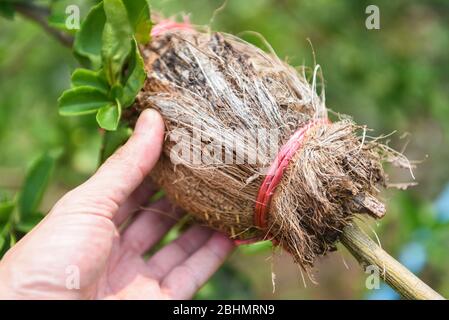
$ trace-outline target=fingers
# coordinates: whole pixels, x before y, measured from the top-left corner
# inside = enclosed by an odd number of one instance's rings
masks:
[[[166,291],[168,295],[174,299],[187,299],[192,297],[218,269],[232,251],[234,246],[231,240],[222,233],[214,232],[210,238],[195,252],[182,263],[173,268],[164,279],[161,284],[162,290]]]
[[[147,211],[143,211],[137,215],[136,219],[125,229],[121,238],[122,249],[126,252],[130,251],[133,253],[139,255],[143,254],[160,241],[163,237],[183,215],[182,211],[178,208],[176,208],[165,199],[161,199],[151,206]]]
[[[126,144],[114,153],[98,170],[95,175],[72,192],[72,196],[77,195],[77,199],[85,203],[91,204],[98,209],[96,213],[106,215],[111,219],[119,208],[136,188],[140,185],[156,163],[159,157],[162,145],[164,130],[164,125],[161,116],[155,110],[147,109],[140,116],[135,127],[133,134]]]
[[[151,197],[155,194],[158,188],[153,182],[150,176],[147,176],[144,180],[142,184],[135,190],[121,206],[118,211],[113,218],[115,225],[119,226],[129,217],[140,210],[141,207],[146,205]]]
[[[148,260],[147,264],[152,275],[155,279],[162,280],[171,270],[184,261],[207,242],[213,233],[211,229],[199,226],[200,225],[195,225],[191,227],[179,237],[164,247],[156,253]]]

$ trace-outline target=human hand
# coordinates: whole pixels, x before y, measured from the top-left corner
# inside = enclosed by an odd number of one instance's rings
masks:
[[[155,110],[147,110],[141,114],[133,134],[129,141],[101,166],[97,172],[87,181],[61,198],[46,217],[11,249],[7,253],[0,262],[0,298],[11,299],[188,299],[203,285],[222,263],[233,248],[232,242],[224,235],[199,226],[194,226],[145,261],[142,256],[162,238],[181,216],[181,212],[164,199],[153,204],[146,210],[139,210],[156,190],[147,176],[159,158],[164,132],[163,120]]]

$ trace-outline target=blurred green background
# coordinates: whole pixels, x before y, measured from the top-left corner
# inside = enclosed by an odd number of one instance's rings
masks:
[[[367,221],[366,228],[370,234],[377,233],[384,248],[400,260],[443,295],[449,298],[449,165],[449,27],[449,2],[444,0],[348,1],[314,0],[230,0],[215,18],[211,29],[238,34],[246,30],[256,31],[264,36],[280,57],[288,59],[291,64],[313,66],[314,61],[311,44],[324,73],[327,107],[335,111],[349,114],[359,123],[375,129],[370,135],[392,134],[390,145],[400,150],[406,146],[405,153],[410,159],[423,161],[414,172],[419,185],[406,191],[389,191],[383,194],[388,206],[388,215],[380,222]],[[33,23],[17,15],[13,22],[0,18],[0,186],[2,197],[10,197],[19,190],[28,167],[43,151],[60,152],[54,175],[39,211],[46,213],[61,195],[86,179],[96,169],[101,139],[94,117],[62,118],[58,115],[56,101],[61,92],[69,86],[69,74],[78,65],[69,49],[63,47]],[[272,255],[271,249],[253,247],[239,249],[222,269],[201,291],[197,297],[204,298],[371,299],[393,299],[398,297],[384,285],[378,290],[367,290],[365,286],[366,275],[344,248],[320,260],[314,271],[318,285],[308,281],[305,288],[298,268],[285,253]],[[194,24],[207,25],[215,11],[224,1],[200,0],[193,1],[171,0],[153,0],[153,9],[167,16],[180,16],[181,12],[189,15]],[[380,30],[366,30],[366,6],[376,4],[380,10]],[[393,181],[411,181],[409,172],[390,168],[389,173]],[[65,1],[80,4],[83,17],[92,1]],[[262,45],[258,37],[242,35],[246,40]],[[276,275],[276,291],[272,286],[272,272]],[[36,1],[44,5],[52,1]]]

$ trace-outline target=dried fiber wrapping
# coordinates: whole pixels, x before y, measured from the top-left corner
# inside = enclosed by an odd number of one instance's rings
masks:
[[[150,44],[142,49],[148,77],[134,107],[136,113],[146,108],[155,108],[162,114],[167,130],[163,153],[153,173],[154,178],[166,192],[167,196],[202,222],[237,239],[257,237],[271,239],[291,253],[297,262],[306,269],[314,264],[315,258],[333,249],[344,226],[350,223],[356,213],[364,212],[379,217],[385,213],[385,207],[375,198],[387,181],[381,163],[402,158],[375,140],[365,139],[359,127],[347,119],[331,123],[321,123],[312,128],[289,164],[270,202],[267,228],[262,229],[254,224],[254,211],[256,199],[267,168],[273,161],[279,148],[299,129],[314,119],[327,119],[327,112],[324,103],[304,76],[272,54],[267,53],[232,35],[206,32],[185,28],[166,31],[154,38]],[[178,153],[187,151],[190,157],[180,157]],[[195,155],[200,155],[201,161],[195,161]]]

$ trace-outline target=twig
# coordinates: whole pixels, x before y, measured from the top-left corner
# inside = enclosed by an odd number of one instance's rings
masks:
[[[33,21],[38,24],[48,33],[58,40],[62,44],[67,47],[71,48],[73,44],[73,37],[62,32],[52,27],[48,24],[48,16],[51,14],[47,8],[42,7],[29,3],[22,3],[21,2],[13,4],[15,10],[20,14],[26,18]]]
[[[444,300],[444,298],[423,282],[411,272],[382,249],[363,231],[357,225],[353,225],[345,228],[342,235],[341,242],[359,262],[361,266],[365,268],[370,265],[375,265],[381,270],[384,281],[388,284],[405,299],[424,300]]]

